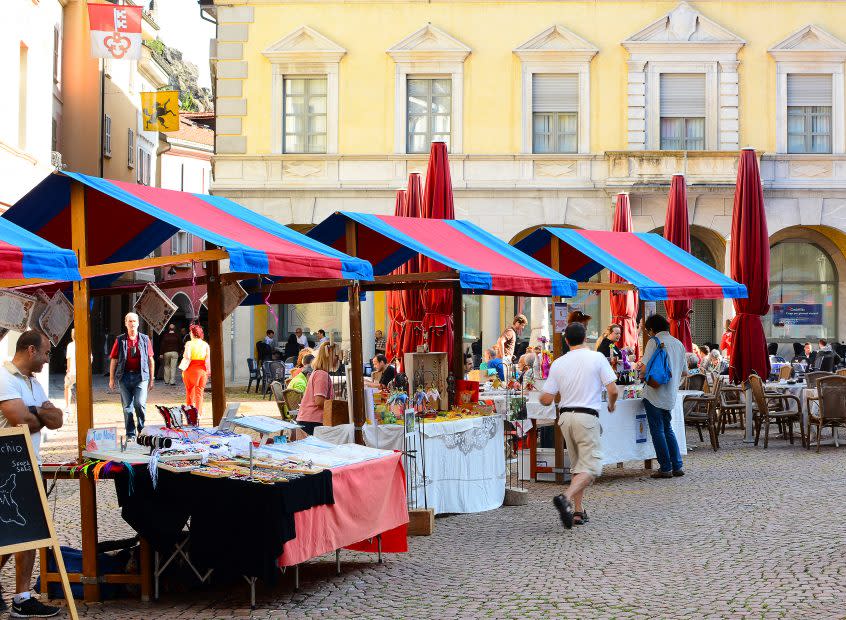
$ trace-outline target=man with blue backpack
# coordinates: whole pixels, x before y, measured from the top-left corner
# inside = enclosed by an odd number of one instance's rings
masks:
[[[646,346],[640,371],[646,385],[644,392],[644,404],[651,435],[660,469],[650,477],[659,479],[683,476],[684,470],[678,443],[671,424],[672,417],[671,413],[675,406],[681,381],[688,374],[685,361],[686,353],[683,344],[669,333],[669,323],[665,317],[655,314],[646,319],[644,327],[649,340]]]

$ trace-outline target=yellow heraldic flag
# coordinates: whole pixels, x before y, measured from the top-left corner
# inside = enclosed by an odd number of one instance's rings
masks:
[[[143,131],[175,132],[179,130],[179,91],[167,91],[142,92],[141,97],[143,121]]]

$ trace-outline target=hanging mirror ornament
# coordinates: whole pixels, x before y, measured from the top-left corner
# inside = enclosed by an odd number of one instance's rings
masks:
[[[245,300],[248,294],[238,281],[225,281],[221,283],[222,307],[222,318],[225,319]],[[206,293],[200,299],[200,303],[208,308],[208,294]]]
[[[150,283],[146,286],[134,307],[134,311],[150,325],[154,329],[157,334],[160,334],[173,316],[177,310],[177,305],[170,300],[155,284]]]
[[[57,291],[46,307],[39,320],[39,324],[43,333],[48,337],[54,347],[57,346],[73,321],[73,306],[67,298],[61,291]]]

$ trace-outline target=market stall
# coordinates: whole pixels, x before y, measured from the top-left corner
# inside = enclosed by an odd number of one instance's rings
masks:
[[[743,298],[747,295],[745,287],[656,234],[567,229],[554,227],[541,227],[516,243],[516,247],[535,259],[580,282],[579,288],[599,289],[615,291],[637,290],[641,301],[692,299]],[[608,451],[604,463],[643,459],[649,468],[654,454],[641,398],[637,398],[639,388],[635,385],[627,388],[634,391],[635,398],[618,400],[618,411],[626,415],[600,415],[603,429],[603,452]],[[564,468],[564,447],[556,425],[555,458],[555,472],[560,478]],[[606,268],[625,281],[618,283],[582,283]],[[678,402],[673,414],[673,425],[681,448],[684,443],[684,427]],[[633,378],[629,369],[619,366],[620,383],[629,384]],[[530,459],[533,479],[538,470],[534,451]],[[537,446],[536,424],[530,431],[534,439],[529,443],[535,451]],[[538,412],[538,419],[551,418],[554,414]]]
[[[222,418],[225,407],[222,335],[221,331],[225,310],[242,297],[236,282],[249,276],[270,275],[303,281],[318,278],[348,278],[355,281],[372,279],[372,268],[366,261],[348,256],[224,198],[166,190],[108,180],[70,172],[51,174],[2,215],[5,219],[77,255],[82,280],[73,284],[74,315],[77,347],[78,446],[81,460],[90,429],[94,427],[90,354],[91,348],[89,306],[93,288],[109,285],[120,273],[176,264],[206,262],[206,277],[196,279],[207,286],[211,359],[212,410],[215,423]],[[70,577],[83,583],[85,600],[100,600],[100,583],[111,578],[97,571],[97,526],[94,476],[81,476],[80,493],[83,557],[81,573]],[[206,241],[206,251],[150,258],[151,253],[180,229]],[[228,260],[231,273],[220,275],[220,260]]]

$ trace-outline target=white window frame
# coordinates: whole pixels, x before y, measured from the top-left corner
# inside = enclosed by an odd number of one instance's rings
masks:
[[[661,74],[705,74],[705,112],[704,151],[719,150],[719,116],[720,112],[718,62],[672,62],[660,61],[648,63],[646,74],[646,99],[647,131],[646,142],[648,150],[661,150],[661,131],[660,94]]]
[[[171,239],[171,254],[172,256],[189,253],[193,251],[193,234],[183,230],[179,230]]]
[[[329,83],[328,76],[317,74],[299,75],[287,74],[280,77],[279,81],[280,89],[282,89],[282,100],[280,110],[281,118],[279,119],[281,131],[280,140],[280,152],[286,154],[303,155],[326,154],[329,150],[329,122],[328,95]],[[286,151],[284,142],[285,134],[285,106],[284,83],[286,79],[298,79],[311,80],[323,78],[326,80],[327,96],[326,94],[327,103],[326,114],[327,118],[326,133],[326,151],[322,152],[299,151],[293,152]],[[304,135],[307,143],[309,134],[307,125],[309,115],[307,111],[303,113],[306,126],[306,131]],[[304,96],[304,101],[307,106],[308,99]]]
[[[577,153],[591,153],[590,134],[591,99],[590,92],[590,66],[593,58],[598,52],[598,48],[589,42],[559,25],[554,25],[517,47],[513,52],[521,61],[521,125],[522,129],[521,150],[523,154],[533,154],[533,118],[532,83],[534,74],[577,74],[579,91]],[[555,155],[568,155],[563,153]]]
[[[109,114],[104,114],[103,131],[103,157],[110,158],[111,156],[111,118]]]
[[[831,126],[831,140],[832,152],[827,155],[846,153],[846,124],[844,124],[844,115],[846,111],[844,104],[844,62],[815,62],[777,62],[776,71],[776,149],[778,153],[788,154],[787,91],[787,75],[792,74],[823,74],[830,75],[832,79]],[[791,155],[826,155],[810,153],[791,153]]]
[[[128,128],[127,161],[127,167],[131,169],[135,168],[135,133],[132,128]]]
[[[327,143],[326,154],[337,154],[339,139],[339,75],[340,61],[346,53],[346,50],[308,26],[302,26],[264,50],[263,55],[272,63],[271,96],[271,147],[273,153],[283,154],[284,105],[283,96],[283,81],[286,76],[295,77],[308,77],[325,76],[327,81]],[[292,155],[301,156],[315,155],[304,153]]]
[[[428,148],[425,153],[411,153],[408,149],[408,104],[407,100],[408,96],[408,79],[431,80],[445,80],[451,78],[446,75],[424,75],[411,74],[406,76],[405,81],[406,86],[403,105],[405,117],[403,120],[403,144],[401,152],[413,155],[421,155],[429,152]],[[454,134],[454,117],[455,111],[454,94],[453,90],[456,85],[451,79],[451,92],[450,96],[451,100],[450,115],[450,132],[449,153],[457,152],[453,144]]]
[[[429,24],[391,47],[387,52],[395,62],[394,152],[398,154],[406,154],[407,126],[407,82],[409,78],[432,79],[441,79],[450,78],[452,96],[450,122],[450,154],[463,153],[463,115],[464,65],[467,57],[471,52],[470,48],[434,26]],[[417,50],[419,43],[424,41],[435,41],[434,46],[430,43]]]

